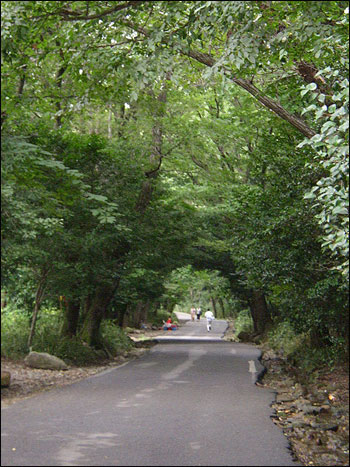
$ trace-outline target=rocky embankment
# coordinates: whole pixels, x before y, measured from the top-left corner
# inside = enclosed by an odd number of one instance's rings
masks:
[[[250,341],[247,334],[242,340],[258,346],[262,351],[261,362],[267,370],[257,385],[271,389],[276,392],[276,398],[272,406],[275,412],[272,419],[283,431],[288,440],[295,459],[307,466],[349,466],[349,374],[346,366],[332,369],[324,368],[307,375],[289,364],[286,358],[279,355],[265,345],[258,345]],[[233,341],[237,340],[231,322],[224,339]]]
[[[270,350],[264,350],[261,362],[268,369],[260,384],[276,390],[276,399],[273,405],[275,412],[272,420],[282,428],[289,441],[293,452],[298,460],[305,465],[324,466],[349,466],[349,410],[348,373],[346,369],[340,367],[332,370],[326,369],[320,370],[316,373],[307,377],[288,365],[287,361],[280,357]]]

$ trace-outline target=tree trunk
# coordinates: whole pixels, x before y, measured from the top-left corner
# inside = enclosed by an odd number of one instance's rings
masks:
[[[138,302],[136,305],[135,311],[134,312],[133,321],[134,327],[139,328],[141,324],[142,316],[142,312],[144,305],[142,302]]]
[[[122,328],[125,324],[125,317],[127,309],[127,305],[126,304],[122,304],[118,309],[117,319],[118,323],[118,326]]]
[[[4,309],[7,305],[7,300],[6,293],[5,291],[1,291],[1,309]]]
[[[112,114],[111,105],[109,102],[108,107],[108,139],[111,139],[112,137]]]
[[[80,310],[80,300],[70,300],[72,301],[67,301],[64,310],[64,320],[61,332],[62,337],[71,337],[76,336],[79,318]]]
[[[80,334],[81,339],[87,343],[90,346],[98,348],[103,348],[100,333],[100,325],[108,307],[120,282],[120,278],[119,277],[113,286],[107,287],[102,286],[97,289],[86,314]]]
[[[140,325],[141,323],[141,322],[146,323],[147,322],[149,310],[150,310],[151,302],[148,300],[144,305],[141,312],[141,320]]]
[[[85,317],[84,322],[80,334],[81,339],[86,342],[89,346],[98,348],[102,347],[100,332],[100,326],[107,304],[108,306],[109,300],[106,298],[105,291],[98,290],[95,295]]]
[[[218,301],[219,304],[222,312],[222,316],[225,320],[225,311],[224,302],[222,298],[219,298]]]
[[[271,318],[268,309],[264,293],[261,291],[253,291],[250,298],[248,302],[252,317],[253,321],[254,328],[254,332],[258,334],[263,334],[269,324],[271,324]]]
[[[216,318],[217,318],[218,314],[217,316],[217,311],[216,302],[215,298],[211,297],[211,301],[213,309],[213,312],[215,313],[213,313]]]
[[[19,75],[20,79],[17,92],[17,95],[20,96],[23,94],[26,79],[26,75],[27,65],[25,64],[19,67],[18,67],[20,71],[19,70]]]
[[[132,314],[132,309],[130,305],[131,304],[126,304],[126,306],[123,319],[123,323],[122,327],[125,327],[130,326],[131,322],[131,320],[130,318]]]
[[[148,318],[151,322],[152,321],[156,318],[157,312],[157,311],[160,307],[160,303],[161,302],[157,301],[153,303],[151,308],[148,312],[148,315],[147,320]]]
[[[62,107],[60,98],[61,88],[62,90],[63,74],[65,73],[66,69],[65,61],[64,56],[63,50],[61,47],[59,51],[59,55],[61,59],[61,63],[60,67],[57,72],[56,77],[56,85],[58,89],[58,94],[57,99],[55,104],[56,108],[55,123],[55,128],[58,129],[62,126]],[[60,44],[58,40],[56,40],[56,44],[59,48]]]

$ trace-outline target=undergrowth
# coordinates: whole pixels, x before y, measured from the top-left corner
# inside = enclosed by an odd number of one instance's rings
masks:
[[[331,369],[336,366],[344,362],[344,349],[345,343],[343,339],[339,338],[330,339],[327,345],[315,346],[308,332],[300,333],[296,333],[291,324],[287,322],[281,322],[275,324],[273,328],[268,331],[265,341],[268,345],[291,364],[305,374],[309,374],[315,370],[326,366]]]
[[[96,363],[111,356],[113,357],[126,351],[133,347],[133,343],[123,330],[112,321],[104,321],[101,325],[101,334],[103,345],[106,351],[93,349],[83,342],[77,337],[70,338],[66,337],[61,337],[62,315],[60,310],[53,308],[43,308],[40,312],[36,325],[32,348],[33,351],[49,353],[63,359],[69,364],[84,365]],[[6,310],[1,312],[1,356],[13,359],[23,358],[28,352],[27,342],[30,330],[30,323],[28,315],[21,310],[7,308]]]
[[[235,333],[237,336],[242,332],[252,333],[253,331],[253,322],[249,309],[242,309],[237,315],[234,321]]]

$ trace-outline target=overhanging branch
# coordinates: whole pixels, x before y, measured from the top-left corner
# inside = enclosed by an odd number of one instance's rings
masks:
[[[240,87],[244,89],[260,102],[264,106],[286,121],[290,124],[306,137],[311,138],[317,133],[306,124],[303,120],[289,112],[277,102],[265,95],[248,80],[235,77],[230,69],[224,68],[225,75],[232,81]],[[217,64],[212,56],[195,50],[181,50],[180,48],[179,53],[184,56],[191,58],[209,67],[213,67]],[[146,37],[150,37],[150,33],[146,29],[139,26],[130,21],[123,21],[125,25],[138,32]],[[168,45],[170,41],[170,37],[162,37],[161,42]]]

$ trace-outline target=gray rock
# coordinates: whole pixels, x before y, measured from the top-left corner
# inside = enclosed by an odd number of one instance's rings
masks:
[[[281,393],[276,396],[276,401],[277,403],[284,402],[292,402],[296,399],[295,398],[292,394],[286,393]]]
[[[331,431],[335,432],[338,431],[339,425],[337,424],[325,424],[320,426],[320,429],[326,431]]]
[[[25,357],[24,361],[27,366],[34,368],[42,369],[61,370],[66,370],[69,368],[64,361],[54,356],[47,353],[31,352]]]
[[[311,405],[312,404],[297,403],[296,405],[298,409],[306,414],[313,414],[315,415],[325,411],[325,410],[323,407]]]

